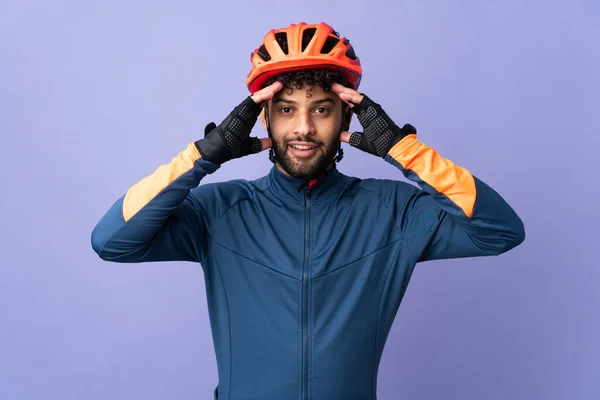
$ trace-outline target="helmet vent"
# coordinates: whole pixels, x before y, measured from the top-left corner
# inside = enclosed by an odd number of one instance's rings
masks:
[[[288,46],[287,33],[285,32],[280,32],[275,34],[276,39],[279,45],[285,54],[289,54]]]
[[[351,45],[346,52],[345,54],[349,59],[356,60],[356,58],[357,58],[355,54],[354,49]],[[345,40],[344,40],[343,44],[347,46],[349,44],[349,40],[347,39]]]
[[[263,45],[261,45],[257,52],[260,57],[265,61],[268,61],[272,58],[266,49],[266,48],[263,43]]]
[[[329,36],[326,40],[320,52],[322,54],[327,54],[332,51],[335,46],[340,42],[340,39],[333,36]]]
[[[302,40],[302,47],[301,51],[304,51],[312,39],[316,32],[316,28],[309,28],[303,31]]]

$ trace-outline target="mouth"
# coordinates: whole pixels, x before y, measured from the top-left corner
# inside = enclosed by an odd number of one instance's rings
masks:
[[[308,157],[312,155],[318,151],[319,145],[312,143],[307,143],[293,142],[287,145],[291,153],[296,156],[301,158]]]

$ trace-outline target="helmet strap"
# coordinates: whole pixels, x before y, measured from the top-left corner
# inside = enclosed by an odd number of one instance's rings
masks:
[[[268,102],[266,103],[264,107],[264,112],[267,128],[268,136],[273,142],[273,137],[271,127],[268,110]],[[276,157],[275,152],[273,146],[269,149],[269,159],[272,163],[276,164]]]
[[[340,134],[345,131],[349,130],[350,123],[352,115],[352,108],[348,107],[344,116],[343,117],[342,124],[340,130]],[[341,141],[339,147],[337,156],[334,159],[334,161],[339,163],[343,158],[344,156],[343,150],[341,146]]]

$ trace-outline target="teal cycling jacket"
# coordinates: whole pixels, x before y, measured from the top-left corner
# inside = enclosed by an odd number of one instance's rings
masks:
[[[524,226],[518,215],[496,191],[410,134],[394,146],[383,160],[420,187],[399,180],[361,179],[344,175],[335,167],[317,182],[298,190],[301,183],[274,168],[261,179],[202,184],[202,179],[220,166],[202,159],[193,142],[166,164],[128,189],[99,221],[92,233],[92,247],[103,260],[124,263],[171,261],[199,262],[203,271],[218,373],[214,398],[221,400],[364,400],[377,398],[377,374],[386,339],[416,264],[428,260],[499,255],[519,245],[525,238]]]

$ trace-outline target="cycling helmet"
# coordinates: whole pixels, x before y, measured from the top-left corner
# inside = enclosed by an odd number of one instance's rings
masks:
[[[279,29],[273,29],[264,36],[263,43],[253,51],[250,57],[252,68],[247,77],[246,84],[251,94],[260,90],[266,81],[273,76],[285,72],[310,68],[329,68],[342,70],[352,88],[356,91],[361,81],[362,71],[360,61],[348,39],[340,36],[332,27],[325,23],[309,24],[302,22]]]

